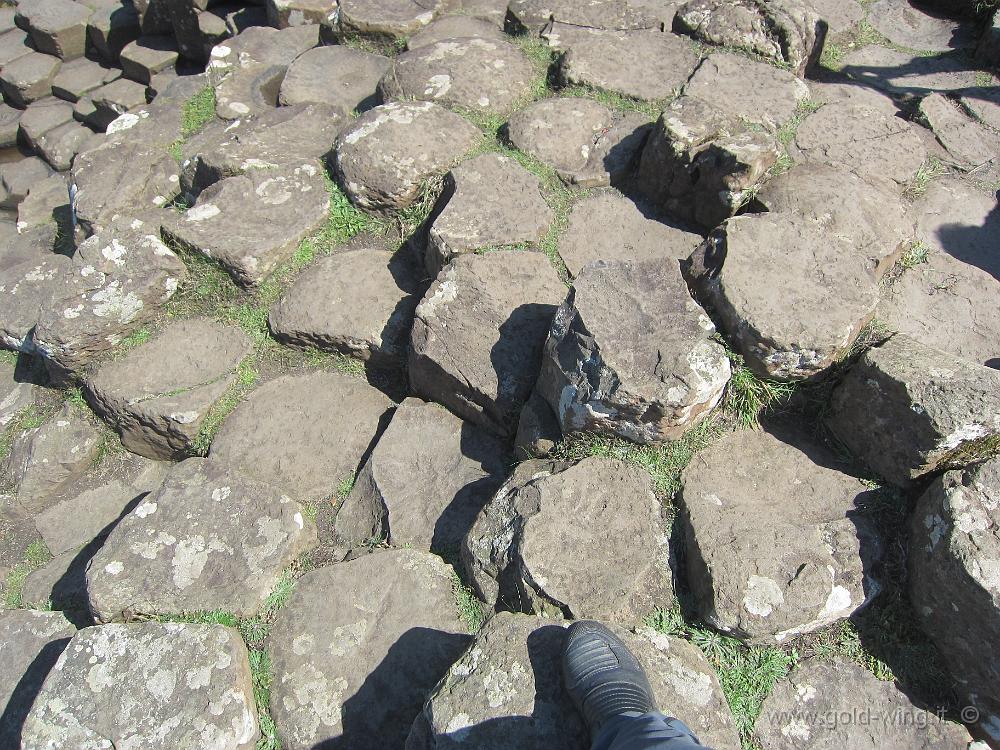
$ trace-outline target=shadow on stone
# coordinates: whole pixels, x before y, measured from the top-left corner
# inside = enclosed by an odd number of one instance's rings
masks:
[[[25,721],[45,679],[70,641],[69,637],[46,643],[16,684],[0,718],[0,746],[7,748],[20,747],[21,733]]]

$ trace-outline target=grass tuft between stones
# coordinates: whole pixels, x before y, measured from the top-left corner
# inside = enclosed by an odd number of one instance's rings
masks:
[[[178,163],[182,161],[181,148],[186,141],[201,130],[216,117],[216,95],[213,87],[206,85],[182,104],[181,134],[180,138],[170,145],[168,149],[171,155]]]
[[[741,355],[729,351],[732,373],[724,399],[724,407],[734,418],[739,426],[744,429],[759,429],[761,415],[770,409],[786,402],[795,392],[795,384],[760,377],[749,368]]]
[[[16,609],[22,607],[22,591],[24,582],[28,575],[48,562],[52,557],[44,542],[38,540],[33,542],[27,547],[23,561],[14,565],[8,574],[3,587],[3,601],[6,609]]]

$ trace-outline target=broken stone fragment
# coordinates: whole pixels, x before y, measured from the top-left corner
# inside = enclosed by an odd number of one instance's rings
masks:
[[[881,345],[868,350],[849,371],[832,396],[828,426],[849,450],[876,473],[895,485],[908,486],[916,479],[938,469],[963,467],[996,453],[996,445],[1000,432],[1000,371],[969,362],[922,344],[903,334],[897,334]]]
[[[716,329],[701,307],[691,298],[677,262],[647,261],[596,261],[583,268],[567,298],[555,315],[545,347],[536,389],[557,415],[563,434],[580,431],[621,437],[640,443],[672,441],[699,422],[719,403],[731,373],[724,346],[711,338]]]

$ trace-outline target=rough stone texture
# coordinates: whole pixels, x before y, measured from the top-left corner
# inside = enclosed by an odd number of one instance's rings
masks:
[[[341,4],[338,0],[266,0],[268,24],[280,29],[305,25],[313,25],[333,30],[339,16]]]
[[[0,282],[0,340],[6,348],[17,350],[30,346],[30,339],[42,310],[48,309],[53,303],[55,287],[62,276],[71,273],[72,261],[64,256],[52,254],[49,247],[33,248],[39,252],[34,258],[27,248],[15,248],[10,264],[4,266],[3,278]]]
[[[828,24],[830,32],[839,33],[848,30],[864,18],[864,9],[857,0],[805,0],[805,4],[815,10]]]
[[[503,19],[501,14],[500,24],[478,17],[466,15],[442,16],[408,38],[406,42],[408,51],[431,45],[446,39],[471,38],[478,38],[491,41],[506,41],[508,37],[502,31],[502,23]],[[496,4],[500,4],[503,0],[499,0]]]
[[[52,175],[41,182],[33,185],[28,195],[18,206],[18,217],[17,226],[22,235],[28,234],[46,237],[46,250],[54,248],[58,239],[62,247],[66,246],[67,235],[72,235],[72,223],[70,213],[69,196],[66,181],[61,175]],[[41,259],[36,254],[34,259]]]
[[[565,182],[583,187],[599,187],[618,184],[629,175],[649,133],[650,124],[644,115],[634,112],[619,115],[594,100],[573,97],[543,99],[530,105],[513,116],[508,123],[508,136],[513,145],[554,168]]]
[[[45,678],[77,629],[60,613],[14,610],[0,613],[0,640],[3,644],[0,654],[0,672],[5,676],[4,683],[0,688],[0,713],[5,719],[0,725],[0,744],[7,749],[19,747],[22,723]]]
[[[55,497],[49,506],[34,518],[35,525],[50,553],[57,556],[67,552],[73,552],[108,533],[118,520],[147,494],[159,486],[172,464],[155,462],[130,454],[120,460],[107,461],[74,482]],[[41,601],[51,598],[46,595]]]
[[[950,178],[932,182],[924,195],[914,206],[913,212],[916,217],[918,237],[933,250],[951,255],[957,259],[988,272],[1000,281],[1000,262],[993,239],[1000,226],[1000,211],[992,191],[987,194],[975,190],[969,183]]]
[[[639,0],[595,0],[591,2],[581,3],[576,0],[512,0],[509,4],[508,12],[515,24],[531,32],[538,32],[551,21],[602,30],[622,30],[661,29],[664,24],[663,14],[656,11],[662,9],[662,3]]]
[[[614,191],[604,191],[577,202],[570,215],[567,230],[559,237],[559,253],[571,276],[577,276],[588,263],[599,260],[613,261],[626,260],[644,261],[651,260],[665,261],[685,259],[704,241],[701,236],[649,218],[638,205]]]
[[[110,624],[81,630],[73,637],[47,678],[24,725],[21,749],[32,750],[54,747],[141,747],[145,750],[200,750],[209,746],[221,750],[249,750],[255,746],[259,733],[247,650],[237,630],[218,625],[145,622],[133,624]]]
[[[973,25],[934,15],[921,8],[913,6],[906,0],[880,0],[874,4],[869,12],[869,21],[874,28],[896,45],[918,51],[935,52],[946,52],[956,49],[974,46],[975,38]]]
[[[849,450],[876,473],[894,484],[906,486],[914,479],[940,468],[966,465],[975,460],[985,441],[1000,434],[1000,372],[965,361],[923,345],[899,333],[880,346],[869,350],[851,369],[833,394],[828,425]]]
[[[211,456],[241,465],[247,471],[264,479],[301,502],[317,502],[332,496],[342,481],[353,478],[366,452],[372,443],[392,402],[362,380],[331,372],[314,372],[310,374],[281,376],[259,387],[226,419],[212,446]]]
[[[85,122],[100,131],[105,132],[111,124],[121,115],[132,110],[142,107],[146,104],[146,85],[123,78],[119,78],[89,93],[88,96],[93,104],[95,111],[85,118]]]
[[[289,66],[279,93],[279,102],[283,105],[302,103],[325,103],[335,107],[346,117],[354,110],[365,111],[383,102],[376,92],[380,80],[390,68],[392,62],[384,56],[337,45],[314,48],[299,56]]]
[[[719,401],[732,373],[724,347],[711,338],[716,329],[699,305],[690,297],[678,263],[659,260],[639,261],[598,261],[586,267],[576,279],[571,293],[555,315],[544,350],[541,370],[536,388],[557,415],[563,433],[582,431],[621,437],[643,444],[673,440],[702,420]]]
[[[890,681],[881,681],[862,667],[843,658],[827,661],[814,658],[806,661],[787,678],[779,682],[764,703],[761,715],[754,728],[754,736],[764,750],[859,750],[876,747],[911,748],[915,750],[965,750],[971,739],[966,730],[959,725],[942,721],[935,713],[918,707]],[[818,722],[815,717],[860,717],[860,720]]]
[[[17,22],[29,31],[33,44],[38,51],[66,60],[83,56],[87,38],[87,24],[92,12],[86,5],[68,0],[18,0]]]
[[[983,166],[1000,155],[1000,135],[980,125],[961,111],[959,107],[941,94],[935,93],[927,96],[920,102],[920,112],[927,121],[938,140],[956,161],[960,167],[967,170]]]
[[[47,132],[40,137],[36,145],[36,150],[46,161],[50,166],[59,171],[64,172],[70,169],[76,156],[80,151],[99,144],[100,137],[84,126],[73,122],[68,122]]]
[[[515,458],[519,460],[546,457],[562,439],[562,433],[554,413],[545,400],[534,390],[522,410],[514,440]]]
[[[669,608],[673,600],[667,535],[648,475],[617,460],[605,458],[589,458],[571,466],[536,460],[524,462],[481,512],[462,544],[462,562],[472,584],[487,603],[503,608],[549,616],[607,619],[625,624],[639,621],[656,607]]]
[[[711,230],[737,212],[764,181],[781,154],[781,147],[776,137],[728,115],[697,98],[682,96],[668,106],[654,126],[641,155],[637,177],[637,187],[644,197],[667,213]]]
[[[178,166],[166,148],[175,138],[163,142],[158,139],[147,139],[145,130],[138,130],[133,137],[127,129],[115,131],[101,146],[77,155],[72,172],[73,179],[78,188],[76,207],[78,219],[87,231],[96,232],[109,225],[115,217],[132,214],[142,215],[165,205],[179,194]],[[144,120],[152,118],[128,112],[108,128],[114,128],[119,122],[121,127],[131,122],[134,127]]]
[[[150,225],[126,219],[112,224],[105,230],[81,243],[72,260],[71,269],[55,280],[52,306],[42,310],[27,349],[44,357],[51,374],[57,377],[78,373],[96,356],[110,349],[135,330],[172,296],[188,273],[182,261],[164,245]]]
[[[24,409],[33,404],[35,400],[36,388],[31,382],[19,379],[16,375],[16,367],[0,360],[0,430],[5,429]]]
[[[52,80],[59,71],[59,58],[37,52],[30,52],[11,61],[3,66],[3,71],[0,75],[0,85],[8,102],[21,109],[52,93]]]
[[[432,21],[449,3],[445,0],[341,0],[339,11],[339,32],[348,34],[353,33],[362,35],[396,39],[406,37],[420,30]]]
[[[155,74],[160,72],[175,64],[178,56],[176,46],[170,37],[161,36],[157,37],[143,37],[125,46],[120,54],[121,65],[125,76],[143,84],[149,84]]]
[[[437,405],[410,398],[402,402],[362,469],[352,491],[337,515],[336,532],[345,539],[363,542],[373,539],[386,539],[393,546],[445,552],[457,549],[480,511],[500,484],[506,465],[506,448],[500,441],[475,426],[465,423]]]
[[[52,97],[47,97],[30,105],[21,116],[20,122],[21,133],[31,151],[37,150],[38,142],[43,134],[52,129],[73,120],[73,106]]]
[[[433,277],[454,257],[486,248],[525,244],[537,247],[545,237],[554,218],[554,214],[542,197],[540,180],[517,163],[513,158],[495,154],[484,154],[462,163],[447,175],[443,194],[438,204],[438,213],[429,231],[426,254],[426,267]]]
[[[220,119],[232,121],[268,112],[278,105],[279,92],[286,73],[286,67],[277,65],[253,65],[239,69],[227,76],[215,86],[216,100],[216,114]]]
[[[488,621],[469,650],[454,665],[430,695],[408,738],[407,750],[439,750],[475,747],[485,750],[501,750],[515,746],[523,750],[576,750],[589,746],[589,735],[564,689],[560,663],[566,624],[543,618],[501,612]],[[719,750],[736,750],[739,746],[732,718],[713,669],[697,648],[683,641],[659,634],[646,627],[633,632],[616,629],[648,673],[658,703],[689,725],[703,743]]]
[[[4,103],[0,103],[0,148],[7,149],[16,145],[20,119],[22,111],[9,106]]]
[[[805,83],[790,72],[731,53],[715,53],[704,59],[684,89],[686,95],[697,98],[713,106],[730,117],[738,118],[776,130],[794,116],[800,103],[809,97],[809,89]]]
[[[519,413],[537,378],[546,333],[557,305],[563,301],[565,289],[551,265],[542,253],[515,251],[498,251],[480,255],[461,255],[445,267],[416,310],[409,361],[409,376],[413,394],[441,403],[467,421],[479,424],[504,437],[515,433]]]
[[[756,196],[756,201],[768,211],[796,215],[809,220],[822,232],[850,238],[852,251],[880,278],[893,266],[914,236],[913,218],[907,216],[907,206],[896,192],[868,183],[842,167],[832,167],[821,164],[800,164],[769,181]]]
[[[281,167],[296,166],[328,157],[332,153],[337,136],[344,124],[344,119],[337,109],[323,103],[273,108],[254,117],[207,129],[184,146],[186,155],[181,175],[181,185],[185,192],[196,194],[222,179],[256,170],[270,170]]]
[[[876,317],[893,330],[907,335],[920,342],[971,362],[1000,369],[1000,308],[994,302],[1000,294],[1000,281],[989,273],[952,257],[943,251],[930,252],[926,262],[908,269],[883,292],[883,300]]]
[[[212,81],[216,83],[230,73],[257,65],[286,67],[304,53],[317,45],[319,41],[319,26],[310,24],[279,29],[262,26],[250,27],[235,37],[224,41],[211,50],[207,71]]]
[[[923,627],[940,649],[962,690],[982,713],[982,726],[997,740],[1000,736],[1000,662],[975,644],[995,642],[1000,635],[1000,585],[996,573],[1000,552],[1000,538],[996,532],[1000,515],[1000,458],[995,458],[981,465],[961,471],[950,471],[935,480],[921,498],[913,515],[910,551],[910,595]]]
[[[36,157],[28,157],[15,162],[0,165],[0,209],[15,209],[26,197],[32,189],[52,175],[52,170],[45,162]]]
[[[733,2],[729,0],[691,0],[679,8],[674,19],[673,28],[710,44],[743,49],[761,56],[789,66],[802,77],[818,60],[824,44],[827,26],[810,4],[801,0],[764,0],[760,2]]]
[[[0,67],[5,66],[18,58],[23,56],[33,51],[28,34],[19,29],[12,29],[4,32],[0,32]]]
[[[590,33],[571,45],[561,62],[560,75],[566,84],[577,84],[614,92],[644,100],[655,101],[671,97],[685,84],[699,62],[699,56],[693,45],[679,36],[656,31]]]
[[[462,117],[430,102],[413,103],[390,103],[369,110],[343,131],[338,140],[335,163],[338,179],[353,203],[369,212],[390,215],[410,205],[420,197],[422,181],[446,171],[457,163],[461,156],[481,141],[481,131]]]
[[[936,55],[930,56],[870,45],[850,53],[844,57],[842,72],[866,85],[896,96],[909,95],[921,96],[934,91],[946,92],[968,89],[976,86],[976,72],[960,57],[953,55]]]
[[[372,750],[402,747],[407,733],[429,690],[458,658],[470,640],[458,615],[452,590],[453,572],[436,556],[413,550],[392,550],[310,572],[297,581],[296,590],[271,627],[269,649],[272,659],[271,709],[283,747],[289,750],[311,750],[318,747],[339,747]]]
[[[246,287],[256,287],[297,249],[301,241],[321,227],[327,219],[329,197],[320,167],[310,162],[276,169],[258,169],[219,181],[201,193],[196,204],[182,215],[164,215],[162,231],[175,242],[218,261],[239,285]]]
[[[426,286],[418,269],[402,255],[380,249],[374,240],[370,246],[357,248],[322,257],[299,276],[295,283],[270,311],[269,326],[276,339],[287,345],[337,351],[378,366],[400,367],[405,363],[410,333],[415,309]]]
[[[97,456],[102,436],[92,423],[71,405],[67,404],[41,426],[24,432],[15,439],[3,468],[13,479],[20,504],[29,509],[41,507],[46,499],[85,471]]]
[[[252,348],[253,342],[242,330],[207,320],[197,319],[173,323],[149,342],[132,350],[123,358],[104,365],[87,383],[88,396],[96,412],[119,432],[124,448],[153,459],[170,459],[190,454],[200,429],[211,408],[225,393],[236,378],[236,368]]]
[[[517,46],[505,41],[476,38],[444,39],[404,53],[396,58],[380,85],[380,91],[386,100],[396,99],[432,101],[448,107],[461,107],[472,110],[508,113],[530,94],[537,72],[527,57]]]
[[[116,525],[87,568],[87,587],[90,609],[97,622],[105,622],[131,612],[179,613],[222,610],[243,617],[253,616],[276,585],[285,568],[316,543],[316,528],[304,518],[299,504],[278,490],[224,462],[194,457],[177,465],[164,479],[162,484]]]
[[[87,5],[95,10],[88,21],[88,42],[103,61],[112,64],[118,62],[120,52],[125,46],[139,37],[144,31],[140,18],[139,7],[150,2],[147,0],[134,0],[130,5],[123,5],[111,0],[94,0]],[[152,34],[170,31],[167,27],[160,29],[150,26],[148,33]]]
[[[870,575],[879,551],[873,528],[857,513],[858,500],[869,488],[861,481],[831,468],[833,459],[815,446],[784,442],[764,432],[744,431],[729,434],[696,455],[683,475],[683,520],[688,574],[701,619],[716,628],[752,643],[780,642],[813,631],[850,616],[875,596],[881,586]]]
[[[819,229],[811,220],[788,214],[755,214],[728,219],[692,256],[686,273],[698,299],[715,314],[720,325],[745,357],[748,365],[762,376],[783,380],[800,380],[818,375],[841,358],[873,316],[880,296],[875,274],[853,248],[851,238]]]

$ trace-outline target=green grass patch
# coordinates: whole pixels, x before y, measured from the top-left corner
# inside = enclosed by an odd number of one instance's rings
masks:
[[[906,185],[903,192],[904,196],[911,200],[915,200],[925,194],[931,182],[946,173],[947,169],[938,158],[932,156],[927,159],[918,169],[914,176]]]
[[[735,419],[738,425],[745,429],[758,429],[760,425],[760,417],[767,410],[785,403],[795,393],[795,384],[760,377],[749,368],[741,355],[729,351],[732,374],[724,399],[724,407]]]
[[[8,574],[3,588],[4,604],[7,609],[15,609],[21,607],[23,584],[28,575],[42,566],[52,559],[50,552],[42,541],[34,541],[26,549],[24,559],[13,567]]]
[[[183,160],[183,144],[190,138],[201,130],[216,117],[216,95],[213,87],[206,85],[182,104],[181,121],[181,136],[168,147],[169,154],[179,163]]]
[[[251,354],[246,357],[237,368],[235,380],[226,392],[211,408],[201,426],[192,446],[193,455],[206,456],[216,435],[227,417],[232,413],[258,381],[259,373],[256,367],[256,357]]]
[[[0,363],[3,363],[11,367],[16,367],[17,363],[18,363],[19,353],[17,352],[5,349],[0,349]]]
[[[479,600],[471,589],[463,583],[458,573],[453,570],[453,590],[460,619],[462,620],[470,633],[475,634],[480,630],[486,618],[486,606]]]
[[[753,737],[753,726],[759,716],[763,702],[770,694],[775,684],[787,675],[796,664],[799,655],[793,650],[784,650],[778,647],[746,646],[738,640],[709,629],[686,624],[678,607],[667,611],[659,610],[647,619],[647,625],[660,633],[688,640],[701,650],[717,672],[722,689],[733,715],[743,748],[749,750],[756,747]]]
[[[344,477],[338,485],[336,492],[337,497],[341,500],[345,499],[349,496],[353,489],[356,481],[354,476]]]
[[[51,414],[53,410],[52,406],[42,407],[35,405],[29,405],[14,418],[0,434],[0,464],[4,463],[9,456],[15,440],[24,432],[41,426]]]
[[[577,84],[564,87],[558,90],[555,95],[590,99],[598,102],[612,110],[619,113],[637,112],[655,121],[666,107],[670,100],[648,101],[627,96],[620,93]]]
[[[79,409],[89,411],[89,407],[83,394],[81,387],[75,387],[68,389],[65,393],[65,402]]]
[[[799,128],[806,118],[817,111],[823,106],[822,103],[811,99],[806,99],[799,102],[792,117],[787,121],[781,125],[777,132],[777,136],[780,143],[786,148],[791,144],[795,137]]]
[[[570,433],[552,452],[552,459],[579,460],[592,456],[615,458],[647,471],[652,478],[655,491],[664,500],[670,500],[680,488],[681,473],[696,453],[709,445],[724,433],[724,426],[711,414],[676,441],[660,444],[640,445],[618,438],[613,438],[591,433]]]

